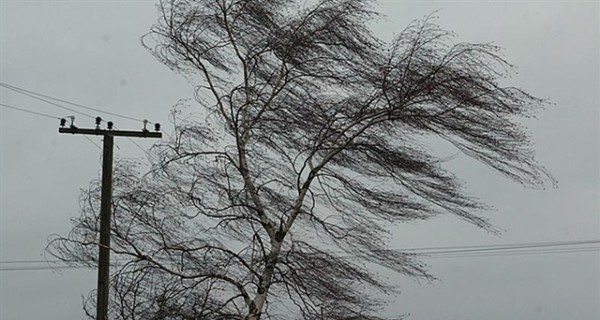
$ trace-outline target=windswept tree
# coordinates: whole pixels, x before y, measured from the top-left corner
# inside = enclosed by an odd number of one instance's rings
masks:
[[[397,289],[382,281],[368,266],[379,265],[409,277],[430,278],[423,265],[412,255],[389,249],[388,236],[394,225],[408,221],[425,220],[440,214],[452,214],[485,230],[495,231],[488,221],[479,215],[484,205],[464,192],[459,179],[443,168],[443,161],[421,146],[428,136],[445,139],[459,150],[514,181],[534,188],[553,180],[534,160],[528,136],[514,118],[533,114],[544,102],[520,89],[500,84],[512,68],[493,44],[455,43],[452,34],[439,28],[431,17],[413,22],[388,44],[376,38],[367,26],[377,15],[366,0],[164,0],[159,4],[160,20],[143,39],[144,46],[159,60],[197,85],[196,103],[175,109],[173,138],[153,148],[151,172],[142,176],[134,166],[124,165],[116,169],[113,200],[114,219],[111,228],[113,260],[110,319],[381,319],[382,296]],[[53,240],[49,250],[59,258],[79,264],[95,265],[99,207],[99,184],[95,181],[83,198],[82,212],[69,236]]]

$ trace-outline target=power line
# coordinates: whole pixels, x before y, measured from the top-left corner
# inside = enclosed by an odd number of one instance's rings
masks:
[[[2,103],[0,103],[0,106],[11,109],[27,113],[45,117],[55,119],[60,119],[62,118],[58,117],[43,113],[29,110],[17,107],[16,107]]]
[[[89,107],[79,104],[46,95],[29,90],[14,86],[4,83],[0,82],[0,86],[4,87],[8,89],[16,92],[30,97],[53,105],[73,112],[78,113],[91,118],[96,118],[88,114],[82,113],[73,109],[62,106],[42,98],[36,97],[39,96],[58,101],[79,107],[104,113],[135,121],[142,122],[137,119],[98,109]],[[61,119],[61,118],[42,113],[32,111],[7,105],[0,103],[0,105],[9,108],[20,111],[56,119]],[[130,142],[131,142],[144,153],[147,153],[147,150],[142,147],[131,138],[127,137]],[[85,138],[101,150],[101,147],[97,143],[93,142],[90,138],[86,136]],[[114,129],[118,129],[116,125]]]
[[[53,116],[49,114],[33,111],[27,109],[16,107],[2,103],[0,103],[0,106],[22,112],[35,115],[53,119],[61,119],[61,117]],[[102,150],[100,146],[88,137],[86,136],[85,138],[99,149]]]
[[[137,147],[143,152],[147,154],[149,152],[146,150],[137,143],[132,139],[128,137],[127,137],[129,141],[135,145]]]
[[[89,138],[90,137],[85,136],[86,139],[93,144],[100,150],[102,150],[102,148],[95,142]]]
[[[56,267],[48,266],[42,266],[20,267],[14,267],[0,268],[0,272],[7,271],[25,271],[46,270],[51,270],[72,269],[76,269],[89,268],[85,266],[72,266],[64,265],[62,266],[54,266]]]
[[[406,248],[401,248],[381,250],[375,250],[379,252],[412,252],[415,254],[427,255],[428,254],[442,254],[457,253],[480,252],[502,250],[537,248],[584,245],[600,244],[600,240],[576,240],[574,241],[536,242],[532,243],[518,243],[494,245],[474,245],[456,246],[434,247]],[[59,263],[64,261],[62,260],[5,260],[0,262],[0,264],[11,263]],[[430,251],[433,249],[438,251]],[[73,261],[65,261],[68,262],[75,262]]]
[[[600,247],[596,247],[592,248],[567,249],[557,250],[537,250],[529,252],[510,252],[486,254],[470,255],[464,255],[432,256],[429,255],[422,257],[426,259],[433,258],[459,258],[482,257],[507,256],[533,255],[544,254],[558,254],[573,253],[596,252],[600,252]],[[46,270],[76,269],[91,268],[86,266],[57,265],[59,266],[36,266],[14,267],[0,267],[0,272],[7,271],[23,271]],[[345,256],[348,258],[352,258],[352,256]],[[120,265],[111,265],[113,267]]]
[[[130,137],[126,137],[127,139],[143,152],[146,154],[148,154],[148,151],[146,150],[137,143]],[[120,130],[115,126],[113,127],[118,130]]]
[[[33,95],[38,96],[68,104],[77,107],[106,114],[138,122],[141,122],[142,120],[127,116],[118,114],[113,112],[106,111],[96,108],[91,107],[81,104],[62,99],[54,97],[44,94],[30,90],[29,90],[12,85],[0,82],[0,86],[1,86],[13,91],[30,96]]]
[[[93,116],[79,111],[53,102],[39,97],[35,94],[34,93],[30,93],[26,90],[11,86],[0,82],[0,86],[1,86],[13,91],[29,97],[40,101],[45,102],[54,106],[82,115],[90,118],[95,119],[95,117]]]
[[[400,252],[409,253],[422,256],[424,258],[447,258],[454,257],[459,258],[481,256],[481,257],[488,256],[513,255],[532,254],[553,253],[550,251],[557,251],[554,253],[560,253],[579,252],[576,250],[591,249],[587,251],[600,251],[600,246],[579,248],[565,248],[551,249],[551,247],[582,246],[580,245],[595,245],[600,244],[600,240],[582,240],[580,241],[540,242],[536,243],[521,243],[498,245],[484,245],[433,247],[405,249],[389,249],[375,250],[373,251],[382,253],[391,252]],[[340,257],[349,258],[355,257],[357,255],[343,255]]]
[[[576,253],[600,251],[600,247],[586,247],[582,248],[568,248],[533,250],[519,250],[499,252],[485,252],[457,254],[428,255],[425,255],[424,258],[459,258],[482,257],[490,257],[509,256],[532,255],[554,254],[565,253]]]
[[[423,251],[419,254],[434,254],[457,253],[470,253],[488,251],[509,250],[533,248],[553,247],[560,246],[568,246],[581,245],[596,244],[600,243],[600,240],[583,240],[579,241],[546,242],[499,245],[492,245],[470,246],[445,247],[413,249],[414,250]],[[405,251],[411,251],[410,249]]]
[[[118,113],[106,111],[101,109],[88,106],[83,104],[70,101],[58,98],[31,90],[25,89],[21,87],[16,86],[2,82],[0,82],[0,86],[1,86],[13,91],[56,106],[84,115],[88,117],[95,118],[93,116],[73,110],[73,109],[62,106],[44,99],[38,98],[41,97],[68,104],[72,106],[102,113],[102,114],[106,114],[138,122],[144,122],[142,120],[124,115]],[[173,138],[165,132],[162,132],[170,138]],[[148,121],[149,124],[155,124],[154,122]]]
[[[425,258],[458,258],[481,257],[504,256],[532,255],[545,254],[556,254],[594,252],[600,251],[600,240],[585,240],[581,241],[546,242],[534,243],[523,243],[500,245],[462,246],[434,247],[437,251],[431,251],[432,248],[390,249],[385,251],[394,252],[412,252]],[[86,266],[70,266],[65,264],[78,262],[74,260],[6,260],[0,261],[0,265],[12,265],[21,264],[30,266],[0,267],[0,271],[18,271],[41,270],[63,269],[78,268],[89,268]],[[126,259],[114,259],[113,262],[126,262],[131,261]],[[352,258],[356,255],[348,255],[339,257],[343,258]],[[48,264],[44,266],[31,266],[31,264],[40,264],[42,263]],[[584,247],[567,248],[567,246],[580,246],[587,245]],[[120,264],[115,264],[112,266],[117,266]]]

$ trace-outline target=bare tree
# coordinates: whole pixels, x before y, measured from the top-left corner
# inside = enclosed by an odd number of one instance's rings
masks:
[[[545,103],[520,89],[499,84],[512,67],[492,44],[454,43],[452,34],[439,28],[430,17],[413,22],[389,44],[377,39],[366,26],[377,15],[364,0],[291,1],[287,0],[165,0],[159,5],[161,17],[143,42],[156,58],[197,85],[196,97],[201,109],[176,108],[174,114],[175,132],[171,140],[153,148],[151,174],[141,175],[132,164],[116,168],[111,249],[117,257],[112,276],[111,319],[380,319],[381,293],[393,293],[396,288],[380,280],[368,265],[379,265],[410,277],[427,279],[431,277],[415,256],[388,249],[388,234],[395,224],[450,213],[490,232],[495,230],[479,213],[485,206],[465,193],[458,178],[442,168],[443,161],[424,149],[422,137],[437,136],[507,177],[526,186],[539,187],[553,178],[534,161],[528,136],[513,117],[531,115]],[[61,259],[94,265],[98,227],[99,186],[96,181],[82,199],[82,213],[68,237],[55,239],[49,250]]]

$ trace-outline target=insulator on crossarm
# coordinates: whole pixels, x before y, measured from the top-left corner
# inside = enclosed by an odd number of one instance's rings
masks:
[[[113,128],[113,123],[112,121],[108,121],[107,124],[107,128],[108,130],[112,130]]]
[[[75,129],[77,127],[74,124],[75,116],[68,116],[68,117],[70,120],[71,121],[70,126],[71,129]]]
[[[100,128],[100,123],[102,122],[102,118],[99,116],[98,115],[95,119],[96,129],[99,130]]]
[[[160,131],[161,127],[160,129],[160,123],[155,123],[154,126],[155,131],[158,131],[156,132]]]
[[[148,120],[144,119],[143,122],[143,130],[141,131],[145,132],[148,132],[147,128]]]
[[[61,118],[60,121],[60,126],[61,128],[65,126],[66,124],[66,120],[65,118]]]

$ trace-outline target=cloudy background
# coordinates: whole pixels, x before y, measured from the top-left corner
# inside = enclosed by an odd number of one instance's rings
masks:
[[[444,217],[421,223],[407,224],[396,230],[392,248],[417,248],[447,246],[537,243],[600,239],[599,174],[599,3],[595,1],[382,1],[378,9],[388,16],[374,26],[375,33],[386,40],[401,31],[410,21],[437,10],[441,27],[458,33],[457,41],[493,42],[505,48],[506,58],[517,66],[517,73],[506,83],[525,88],[536,96],[547,98],[553,103],[534,120],[524,121],[534,138],[538,158],[559,180],[558,189],[528,190],[514,184],[461,155],[447,165],[465,180],[469,191],[496,209],[485,214],[504,232],[498,236],[487,233],[452,217]],[[18,1],[0,0],[0,82],[115,113],[162,123],[168,133],[168,111],[178,100],[192,97],[192,86],[155,60],[140,44],[140,38],[156,19],[155,1]],[[82,319],[81,297],[96,287],[96,271],[87,269],[23,270],[48,265],[33,262],[43,260],[43,250],[51,233],[66,234],[70,229],[70,218],[77,216],[79,191],[100,174],[101,138],[57,134],[58,120],[0,106],[0,319]],[[409,313],[412,319],[567,319],[596,320],[600,318],[600,251],[547,253],[534,250],[522,255],[434,257],[424,259],[439,281],[424,284],[390,274],[390,281],[402,285],[402,295],[387,308],[389,313]],[[0,87],[0,103],[58,117],[74,114]],[[153,141],[117,138],[117,158],[142,157]],[[105,119],[114,121],[120,129],[141,129],[142,123],[103,115]],[[76,124],[81,127],[93,127],[93,120],[77,114]],[[450,155],[454,150],[435,147],[435,151]],[[96,112],[76,109],[94,116]]]

